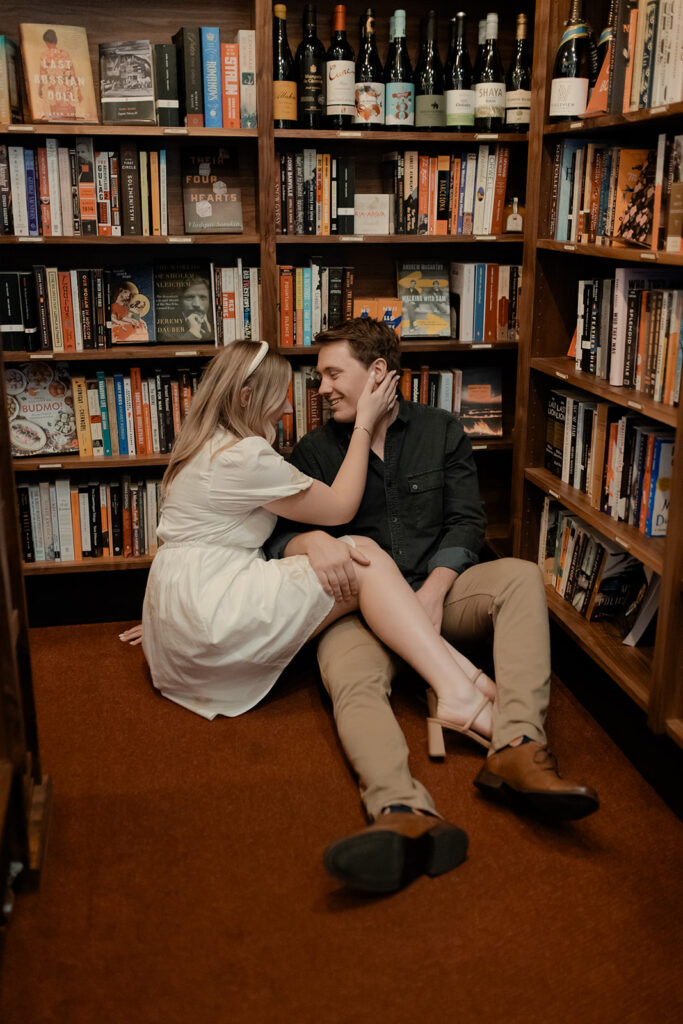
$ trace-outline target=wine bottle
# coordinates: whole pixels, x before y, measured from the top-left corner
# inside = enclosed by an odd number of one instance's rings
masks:
[[[421,40],[420,51],[415,71],[415,127],[419,129],[437,129],[445,127],[446,121],[443,68],[438,50],[437,27],[437,14],[431,9],[421,21]]]
[[[486,20],[486,40],[478,76],[475,79],[475,129],[486,132],[494,132],[502,130],[505,117],[505,81],[497,45],[498,27],[498,14],[488,13]]]
[[[477,82],[480,72],[485,49],[486,37],[486,19],[481,19],[478,23],[478,45],[475,57],[473,76],[473,82]]]
[[[517,16],[515,50],[513,60],[508,70],[506,78],[506,96],[505,100],[506,114],[506,130],[513,132],[528,132],[530,121],[531,93],[531,72],[527,39],[527,17],[524,13]]]
[[[346,37],[346,5],[339,4],[334,7],[333,24],[333,36],[326,55],[326,123],[329,128],[343,129],[352,127],[355,115],[355,54]]]
[[[374,11],[368,7],[361,19],[361,43],[356,64],[355,81],[355,124],[365,130],[376,130],[384,127],[384,103],[385,91],[383,70],[376,43]]]
[[[600,35],[597,47],[597,58],[598,72],[602,67],[609,51],[609,45],[614,36],[617,14],[616,10],[617,4],[617,0],[610,0],[610,6],[608,16],[607,23]]]
[[[295,67],[298,97],[298,127],[312,129],[321,129],[324,112],[324,88],[325,50],[317,35],[317,12],[314,4],[306,3],[303,13],[303,36],[295,54]]]
[[[287,37],[286,18],[287,12],[286,5],[278,3],[273,6],[273,116],[275,128],[295,128],[297,123],[297,86],[293,59]]]
[[[393,14],[390,16],[389,41],[384,68],[386,73],[386,69],[393,59],[394,57],[396,47],[395,34],[395,18]]]
[[[406,10],[396,10],[394,14],[395,24],[395,47],[390,60],[385,67],[385,103],[386,109],[385,120],[386,126],[395,129],[413,129],[415,120],[414,103],[415,88],[412,68],[406,42]]]
[[[444,74],[446,109],[446,125],[458,131],[472,130],[474,123],[474,93],[472,77],[472,69],[466,45],[466,13],[458,12],[450,21],[451,31],[449,49]]]
[[[557,52],[552,78],[549,116],[552,121],[558,121],[569,118],[582,116],[586,110],[591,73],[589,35],[588,27],[583,15],[583,0],[571,0],[570,14]]]

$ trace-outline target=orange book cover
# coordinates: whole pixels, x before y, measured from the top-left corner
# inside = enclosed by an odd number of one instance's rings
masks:
[[[679,347],[680,333],[680,314],[678,317],[672,316],[671,331],[668,337],[666,353],[666,364],[662,401],[667,404],[673,404],[673,400],[677,368],[677,356]],[[675,302],[674,307],[674,314],[679,307]]]
[[[174,435],[177,436],[181,428],[182,422],[180,395],[180,390],[178,380],[171,380],[170,385],[171,389],[172,419],[174,431]]]
[[[605,472],[604,495],[607,496],[614,492],[617,455],[618,422],[615,421],[610,424],[609,430]]]
[[[154,150],[150,150],[149,155],[149,171],[151,194],[152,235],[161,235],[161,213],[160,192],[159,169],[159,156],[158,152]]]
[[[44,147],[39,147],[37,151],[37,165],[38,179],[39,199],[41,219],[41,232],[43,236],[52,236],[52,222],[50,206],[50,198],[47,155],[47,149]]]
[[[131,482],[130,477],[125,473],[122,477],[122,511],[121,515],[122,521],[122,535],[123,557],[131,557],[132,553],[132,529],[131,506]]]
[[[429,398],[429,367],[424,365],[420,367],[419,374],[419,402],[422,404],[428,404]]]
[[[331,158],[329,153],[322,154],[322,220],[321,234],[326,236],[330,234],[331,206]]]
[[[634,382],[636,390],[642,390],[643,374],[645,365],[650,324],[650,302],[649,297],[651,293],[648,289],[644,289],[642,293],[639,326],[638,345],[637,349]]]
[[[77,122],[96,125],[98,117],[87,36],[84,27],[25,23],[20,25],[22,58],[30,122]]]
[[[450,191],[449,178],[451,159],[448,155],[438,155],[437,160],[436,197],[435,234],[444,235],[448,234],[449,222],[449,209],[448,204]]]
[[[282,421],[282,446],[291,447],[294,443],[294,414],[291,412],[283,414]],[[287,398],[293,409],[293,382],[291,376],[287,392]]]
[[[498,145],[492,214],[490,234],[495,235],[503,234],[503,214],[505,202],[509,164],[509,145]]]
[[[143,429],[146,449],[151,455],[154,451],[154,447],[152,425],[151,412],[149,396],[149,389],[146,381],[142,381],[142,401],[143,423]]]
[[[237,129],[241,128],[240,113],[239,72],[239,45],[235,43],[221,43],[221,60],[223,101],[222,99],[223,129]]]
[[[377,319],[388,324],[394,331],[400,341],[401,335],[402,309],[402,300],[397,298],[389,297],[391,298],[379,298],[376,300],[377,306]]]
[[[577,333],[577,327],[575,327],[569,348],[567,352],[567,356],[571,358],[575,359],[576,355]]]
[[[622,103],[622,113],[630,112],[630,105],[633,79],[634,65],[634,52],[638,19],[638,9],[637,5],[632,8],[630,13],[628,35],[627,39],[628,45],[628,52],[623,94]]]
[[[142,401],[142,386],[141,371],[139,367],[130,367],[130,378],[133,403],[133,413],[135,430],[136,454],[142,455],[151,454],[146,447]]]
[[[377,319],[378,315],[377,308],[377,301],[374,299],[366,299],[354,298],[353,303],[353,318],[366,318]]]
[[[76,351],[76,342],[71,285],[70,271],[58,271],[58,284],[64,351]]]
[[[654,185],[656,162],[656,154],[654,150],[621,148],[615,200],[614,236],[618,242],[647,247],[651,245],[654,207]]]
[[[449,216],[448,233],[457,235],[458,200],[459,196],[459,185],[462,161],[460,157],[452,156],[450,168],[449,203]]]
[[[401,394],[407,401],[411,401],[412,387],[412,374],[410,369],[403,369],[399,386]]]
[[[608,45],[608,49],[601,68],[595,85],[593,88],[584,116],[606,113],[608,104],[608,97],[610,70],[610,57],[611,49],[614,44],[613,38]]]
[[[644,467],[643,484],[639,514],[638,525],[639,532],[644,532],[647,519],[647,516],[654,449],[656,435],[654,431],[648,435],[646,455]]]
[[[71,511],[73,540],[74,554],[74,560],[79,561],[83,560],[81,540],[80,518],[79,495],[77,487],[72,486],[70,489]]]
[[[499,264],[488,264],[486,272],[485,302],[484,313],[484,340],[488,342],[495,342],[497,339],[497,313]]]
[[[293,346],[294,342],[293,326],[294,276],[294,268],[290,266],[281,266],[280,271],[280,345],[285,346]]]
[[[424,234],[428,233],[429,219],[429,156],[420,155],[418,165],[418,225],[417,230],[418,234]]]

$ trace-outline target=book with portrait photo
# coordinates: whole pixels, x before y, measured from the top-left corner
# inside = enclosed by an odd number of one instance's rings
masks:
[[[108,320],[111,344],[141,344],[156,340],[155,304],[154,297],[154,274],[151,266],[108,269],[105,273],[106,289],[108,308]]]
[[[124,42],[108,42],[99,44],[102,120],[104,124],[156,125],[153,52],[150,40],[135,40]]]
[[[20,25],[22,55],[29,120],[35,122],[75,122],[93,124],[99,122],[86,32],[83,27],[25,23]]]
[[[217,147],[212,153],[205,150],[184,150],[182,171],[183,207],[186,234],[209,233],[241,233],[243,229],[241,190],[232,184],[237,167],[237,155],[235,150],[227,147]]]
[[[156,314],[156,341],[169,343],[182,342],[209,343],[215,341],[214,297],[211,264],[198,262],[154,264],[154,294]]]
[[[397,287],[398,297],[402,303],[402,339],[427,337],[432,338],[449,337],[451,330],[450,315],[449,272],[447,263],[424,262],[422,263],[398,263],[397,268]]]
[[[11,447],[12,456],[17,458],[50,455],[79,454],[71,381],[67,363],[38,361],[6,366],[5,374]]]

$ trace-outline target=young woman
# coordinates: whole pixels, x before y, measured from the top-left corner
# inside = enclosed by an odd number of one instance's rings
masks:
[[[472,736],[487,747],[491,731],[491,683],[478,672],[438,635],[429,617],[391,558],[378,545],[364,537],[345,538],[370,564],[356,564],[358,594],[337,602],[320,582],[305,555],[267,561],[261,549],[278,516],[322,526],[343,524],[354,517],[364,491],[372,433],[385,416],[392,416],[396,395],[396,374],[372,373],[360,400],[348,453],[331,487],[307,476],[286,462],[272,447],[280,417],[291,409],[287,400],[290,365],[263,342],[237,341],[219,352],[209,364],[175,445],[163,482],[163,509],[157,533],[162,543],[150,571],[143,609],[142,642],[155,686],[167,697],[205,717],[240,715],[260,701],[301,646],[336,619],[359,608],[372,631],[427,680],[435,694],[431,709],[436,722]]]

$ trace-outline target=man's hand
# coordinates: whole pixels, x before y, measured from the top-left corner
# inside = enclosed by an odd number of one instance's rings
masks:
[[[293,538],[286,546],[284,556],[306,554],[325,592],[337,601],[347,600],[358,594],[358,583],[353,562],[363,565],[370,565],[370,560],[356,548],[321,531],[312,531]]]
[[[445,567],[435,568],[416,592],[416,596],[425,609],[437,632],[441,633],[443,614],[443,604],[445,597],[453,583],[459,574]]]

